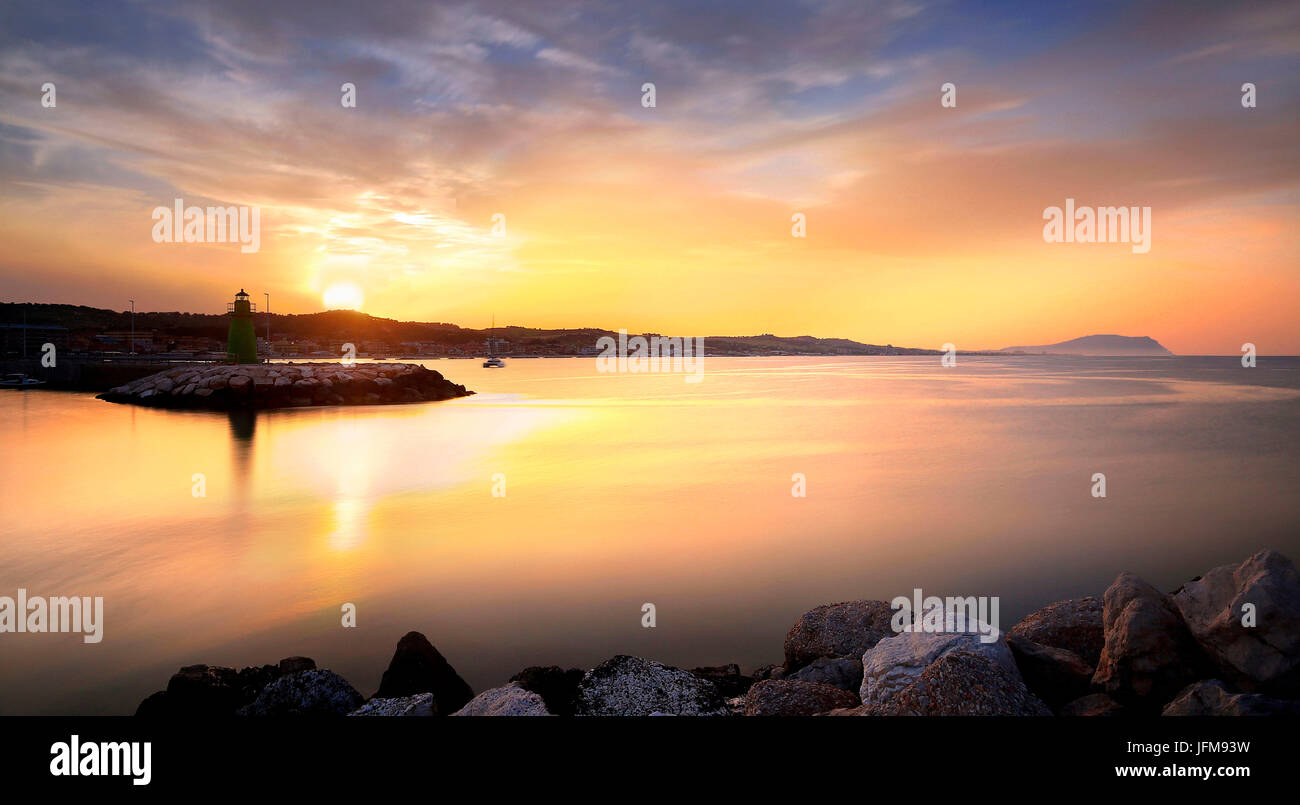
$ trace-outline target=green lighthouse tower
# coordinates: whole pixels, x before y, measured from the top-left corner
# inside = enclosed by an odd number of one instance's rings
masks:
[[[240,364],[258,363],[255,332],[252,317],[255,308],[242,288],[235,297],[235,300],[226,306],[231,317],[228,340],[227,355],[228,360]]]

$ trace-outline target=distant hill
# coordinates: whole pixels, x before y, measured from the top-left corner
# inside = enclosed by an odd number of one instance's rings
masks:
[[[1015,346],[1002,349],[1002,353],[1048,354],[1096,356],[1170,356],[1175,354],[1148,336],[1137,337],[1108,334],[1100,334],[1086,336],[1050,345],[1030,346]]]

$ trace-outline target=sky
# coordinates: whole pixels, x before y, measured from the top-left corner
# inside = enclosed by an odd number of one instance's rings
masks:
[[[1238,354],[1248,341],[1262,354],[1300,354],[1300,3],[975,3],[841,0],[618,2],[484,0],[470,3],[237,0],[220,4],[111,0],[91,4],[17,0],[0,7],[0,301],[62,302],[120,309],[220,312],[241,286],[277,313],[307,313],[342,305],[401,320],[550,327],[595,327],[684,335],[811,335],[917,347],[975,349],[1050,343],[1097,332],[1151,336],[1179,354]],[[1136,254],[1128,243],[1047,243],[1043,211],[1071,198],[1078,205],[1151,207],[1150,251]],[[237,243],[155,243],[155,207],[242,205],[259,210],[260,248],[246,254]],[[1256,85],[1255,107],[1242,106],[1245,82]],[[355,108],[343,105],[343,83],[355,85]],[[955,86],[955,105],[942,105],[946,83]]]

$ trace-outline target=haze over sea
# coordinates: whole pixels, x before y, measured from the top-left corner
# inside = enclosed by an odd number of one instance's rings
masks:
[[[244,416],[146,409],[97,401],[92,394],[45,391],[0,393],[0,594],[104,596],[104,642],[89,646],[76,634],[0,634],[0,714],[129,713],[183,664],[250,665],[306,654],[371,695],[400,635],[422,630],[476,691],[499,684],[529,664],[589,668],[616,653],[634,654],[681,666],[780,663],[783,636],[801,612],[825,602],[912,594],[1000,596],[1003,628],[1050,600],[1101,594],[1120,570],[1133,570],[1166,591],[1206,570],[1270,546],[1300,560],[1300,358],[1264,358],[1248,370],[1235,358],[961,357],[954,369],[925,358],[706,358],[702,384],[671,374],[600,374],[588,359],[509,360],[505,370],[483,370],[475,360],[425,363],[479,394],[450,402],[399,406],[297,409]],[[358,628],[342,629],[340,606],[356,603]],[[657,628],[641,628],[641,605],[657,607]],[[1107,498],[1090,494],[1097,471],[1107,475]],[[195,472],[206,475],[206,499],[191,496]],[[807,498],[792,497],[793,474],[806,476]],[[506,497],[492,496],[495,473],[505,473]]]

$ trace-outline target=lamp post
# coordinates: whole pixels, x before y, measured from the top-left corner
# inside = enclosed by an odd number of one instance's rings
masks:
[[[134,307],[135,301],[132,299],[129,300],[131,307],[131,327],[130,350],[131,355],[135,355],[134,344],[134,314],[135,310]]]
[[[269,357],[271,350],[271,318],[269,306],[269,293],[264,293],[266,301],[265,311],[267,316],[266,328],[267,334],[266,338],[267,342],[267,352]]]

